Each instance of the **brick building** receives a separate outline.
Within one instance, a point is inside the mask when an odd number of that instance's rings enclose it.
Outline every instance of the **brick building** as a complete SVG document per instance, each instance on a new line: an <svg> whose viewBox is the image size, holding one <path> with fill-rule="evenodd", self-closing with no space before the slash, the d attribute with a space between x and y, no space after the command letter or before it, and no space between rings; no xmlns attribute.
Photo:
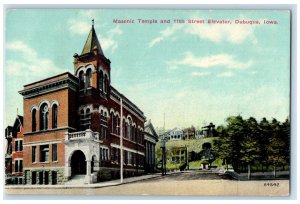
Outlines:
<svg viewBox="0 0 300 204"><path fill-rule="evenodd" d="M23 176L23 117L19 115L17 115L17 116L13 125L14 126L8 126L5 130L5 137L6 141L5 148L5 183L8 184L23 184L24 179Z"/></svg>
<svg viewBox="0 0 300 204"><path fill-rule="evenodd" d="M68 72L26 85L19 93L23 96L24 124L22 130L23 140L23 184L62 184L68 182L80 174L86 184L120 177L120 127L123 126L123 139L124 177L138 175L144 173L145 148L144 144L144 124L146 119L142 111L133 103L111 85L111 74L110 60L104 54L94 29L93 24L81 54L74 53L74 75Z"/></svg>

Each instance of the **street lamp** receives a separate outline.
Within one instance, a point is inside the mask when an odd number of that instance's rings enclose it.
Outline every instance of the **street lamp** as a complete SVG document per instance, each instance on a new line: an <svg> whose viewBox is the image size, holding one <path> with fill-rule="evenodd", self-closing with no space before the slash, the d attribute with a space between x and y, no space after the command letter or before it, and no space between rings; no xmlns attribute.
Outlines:
<svg viewBox="0 0 300 204"><path fill-rule="evenodd" d="M162 138L161 141L162 155L162 175L166 175L166 154L165 150L166 142L164 138Z"/></svg>

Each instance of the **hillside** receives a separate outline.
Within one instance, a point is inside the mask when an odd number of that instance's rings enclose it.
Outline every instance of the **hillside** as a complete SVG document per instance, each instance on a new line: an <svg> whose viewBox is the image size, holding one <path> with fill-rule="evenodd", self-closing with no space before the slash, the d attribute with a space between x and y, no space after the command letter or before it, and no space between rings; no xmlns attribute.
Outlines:
<svg viewBox="0 0 300 204"><path fill-rule="evenodd" d="M187 146L188 147L188 151L191 152L191 151L198 152L202 150L202 145L205 143L211 143L213 149L214 140L216 140L219 138L217 137L209 137L207 138L196 139L190 140L186 140L170 141L166 142L166 148L169 149L173 147L183 147ZM160 141L156 143L156 149L160 148Z"/></svg>

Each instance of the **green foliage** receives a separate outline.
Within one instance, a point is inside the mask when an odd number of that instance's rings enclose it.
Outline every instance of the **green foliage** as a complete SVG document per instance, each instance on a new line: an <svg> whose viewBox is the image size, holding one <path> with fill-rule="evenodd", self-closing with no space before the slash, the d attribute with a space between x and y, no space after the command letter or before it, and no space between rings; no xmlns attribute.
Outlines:
<svg viewBox="0 0 300 204"><path fill-rule="evenodd" d="M264 165L268 167L269 165L276 166L280 165L283 166L289 166L290 144L290 123L287 119L283 124L274 119L271 122L264 118L258 123L255 118L251 117L246 120L239 116L231 116L226 119L227 127L219 126L216 130L220 139L214 142L214 149L217 154L217 158L222 159L224 164L231 164L237 172L244 170L247 165Z"/></svg>

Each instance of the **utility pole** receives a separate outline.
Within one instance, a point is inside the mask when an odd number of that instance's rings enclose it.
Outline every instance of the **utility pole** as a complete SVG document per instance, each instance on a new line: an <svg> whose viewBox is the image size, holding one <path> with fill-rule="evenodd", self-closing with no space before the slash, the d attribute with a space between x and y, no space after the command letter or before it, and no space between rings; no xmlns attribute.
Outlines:
<svg viewBox="0 0 300 204"><path fill-rule="evenodd" d="M121 111L120 127L120 183L123 183L123 158L124 160L123 155L123 102L121 97L120 102Z"/></svg>

